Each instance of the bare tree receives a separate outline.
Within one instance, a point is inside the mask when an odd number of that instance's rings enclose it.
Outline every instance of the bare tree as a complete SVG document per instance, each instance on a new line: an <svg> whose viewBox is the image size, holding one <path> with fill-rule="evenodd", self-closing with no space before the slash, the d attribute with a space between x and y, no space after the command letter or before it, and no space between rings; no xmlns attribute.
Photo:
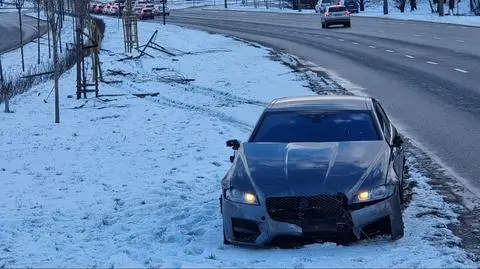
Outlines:
<svg viewBox="0 0 480 269"><path fill-rule="evenodd" d="M54 82L55 104L55 123L60 123L59 95L59 80L60 74L59 51L59 38L60 32L61 8L58 0L44 0L44 4L47 15L47 22L51 31L52 38L53 52L53 62Z"/></svg>
<svg viewBox="0 0 480 269"><path fill-rule="evenodd" d="M41 0L36 0L37 12L37 64L40 65L41 61L40 36L40 10Z"/></svg>
<svg viewBox="0 0 480 269"><path fill-rule="evenodd" d="M18 12L19 24L20 43L21 52L22 70L23 71L25 71L24 55L23 46L23 33L22 20L22 16L21 12L25 2L25 0L14 0L14 3L16 8Z"/></svg>
<svg viewBox="0 0 480 269"><path fill-rule="evenodd" d="M5 107L4 111L5 113L9 113L10 111L9 104L8 87L5 86L4 80L2 64L1 55L0 56L0 101L2 101L2 99L5 99L3 100L5 103ZM2 98L1 99L2 95L4 97Z"/></svg>

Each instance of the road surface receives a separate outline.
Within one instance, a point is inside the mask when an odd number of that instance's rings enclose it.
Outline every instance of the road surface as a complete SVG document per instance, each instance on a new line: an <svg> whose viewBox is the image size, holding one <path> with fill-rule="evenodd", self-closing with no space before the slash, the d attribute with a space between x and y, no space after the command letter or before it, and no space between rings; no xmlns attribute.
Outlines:
<svg viewBox="0 0 480 269"><path fill-rule="evenodd" d="M186 9L174 11L168 19L170 23L236 36L289 52L331 70L351 82L361 87L364 92L379 99L397 124L413 138L434 154L460 178L466 181L468 188L478 194L480 187L480 48L480 28L422 22L404 21L359 17L352 17L352 28L341 28L321 29L319 14L306 15L275 13L222 11L218 10Z"/></svg>
<svg viewBox="0 0 480 269"><path fill-rule="evenodd" d="M18 13L14 12L2 12L0 15L0 54L16 48L20 46L20 37L19 30ZM31 17L23 15L22 19L23 29L23 35L24 43L32 40L36 38L37 34L37 20ZM41 36L46 32L46 25L42 20L41 25Z"/></svg>

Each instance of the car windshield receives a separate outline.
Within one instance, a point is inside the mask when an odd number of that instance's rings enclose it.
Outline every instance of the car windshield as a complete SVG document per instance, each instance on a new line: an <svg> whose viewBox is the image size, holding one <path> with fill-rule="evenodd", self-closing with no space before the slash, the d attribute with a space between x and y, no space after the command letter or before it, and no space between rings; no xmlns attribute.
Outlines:
<svg viewBox="0 0 480 269"><path fill-rule="evenodd" d="M347 10L345 6L339 6L337 7L331 7L329 8L329 12L343 12Z"/></svg>
<svg viewBox="0 0 480 269"><path fill-rule="evenodd" d="M331 142L354 141L371 141L380 140L380 136L373 119L370 111L331 111L319 112L289 111L287 112L267 112L261 121L257 129L251 142L271 142L282 143L305 142Z"/></svg>

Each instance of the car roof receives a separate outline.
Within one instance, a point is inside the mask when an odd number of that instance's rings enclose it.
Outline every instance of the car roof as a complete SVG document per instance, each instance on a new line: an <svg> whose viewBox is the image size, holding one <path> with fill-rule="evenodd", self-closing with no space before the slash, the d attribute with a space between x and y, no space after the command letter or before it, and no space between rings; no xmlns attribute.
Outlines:
<svg viewBox="0 0 480 269"><path fill-rule="evenodd" d="M368 97L352 96L344 95L346 96L320 96L309 96L289 97L274 99L266 109L270 111L313 110L372 110L372 99Z"/></svg>

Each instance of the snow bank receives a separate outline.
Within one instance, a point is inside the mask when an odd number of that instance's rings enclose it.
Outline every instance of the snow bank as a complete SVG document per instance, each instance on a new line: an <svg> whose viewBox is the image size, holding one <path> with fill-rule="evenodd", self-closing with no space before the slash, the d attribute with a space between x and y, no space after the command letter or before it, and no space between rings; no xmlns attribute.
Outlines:
<svg viewBox="0 0 480 269"><path fill-rule="evenodd" d="M61 80L61 125L53 124L53 99L43 102L52 87L52 82L39 85L27 93L13 98L11 106L17 112L10 114L0 113L0 179L2 183L0 190L0 267L173 267L296 267L475 267L458 246L458 239L444 226L457 220L450 207L428 184L428 179L412 168L411 175L417 183L412 204L405 212L406 236L395 243L381 237L344 248L331 243L309 245L300 249L254 249L223 245L221 219L219 209L220 181L229 167L228 155L232 152L224 146L224 141L231 138L245 140L266 103L275 97L313 94L302 79L285 66L269 59L269 51L220 36L169 25L165 26L140 22L141 45L145 43L155 29L160 30L156 42L178 55L173 57L151 49L146 50L156 58L143 57L139 60L117 61L129 55L123 55L122 32L115 19L106 18L107 30L101 57L104 79L112 83L101 85L101 97L78 100L66 97L75 94L75 70L65 73ZM134 97L135 93L159 93L159 96Z"/></svg>
<svg viewBox="0 0 480 269"><path fill-rule="evenodd" d="M480 16L472 16L470 12L469 0L461 0L458 4L458 10L456 6L454 12L459 14L462 16L456 16L448 15L441 17L436 13L432 13L428 0L417 0L417 10L411 12L410 9L409 1L407 0L407 2L404 13L402 13L395 7L395 3L393 1L389 1L389 15L383 15L383 4L379 1L375 1L371 4L366 6L365 11L355 15L355 16L378 17L382 18L404 20L423 21L441 23L446 23L463 25L474 26L480 26ZM446 1L445 12L448 12L448 1ZM436 9L436 5L434 5L434 9Z"/></svg>

